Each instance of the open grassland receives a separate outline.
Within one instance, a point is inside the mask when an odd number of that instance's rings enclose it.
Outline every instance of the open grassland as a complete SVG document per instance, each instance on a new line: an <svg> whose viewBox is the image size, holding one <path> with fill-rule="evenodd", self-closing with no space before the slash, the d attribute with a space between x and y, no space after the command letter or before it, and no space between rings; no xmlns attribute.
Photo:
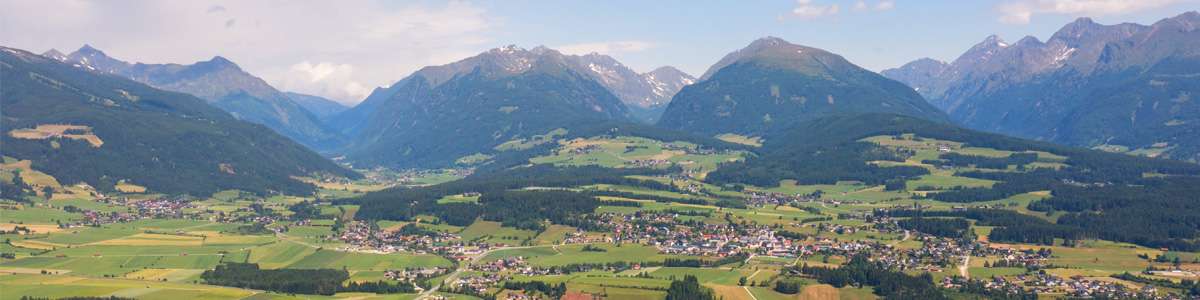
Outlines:
<svg viewBox="0 0 1200 300"><path fill-rule="evenodd" d="M115 189L120 192L125 193L143 193L148 190L143 186L137 185L126 181L122 181L115 185Z"/></svg>
<svg viewBox="0 0 1200 300"><path fill-rule="evenodd" d="M82 295L132 297L143 299L219 299L244 298L253 295L259 292L241 289L180 283L147 281L115 278L96 278L67 275L54 276L50 275L11 275L9 276L0 276L0 290L5 291L0 294L0 299L18 299L23 296L49 297L53 298Z"/></svg>
<svg viewBox="0 0 1200 300"><path fill-rule="evenodd" d="M416 267L450 266L450 262L439 256L428 255L381 254L349 252L326 250L319 250L291 264L287 268L304 269L317 269L321 268L338 269L367 270L377 271L392 270Z"/></svg>
<svg viewBox="0 0 1200 300"><path fill-rule="evenodd" d="M579 138L560 142L560 148L554 150L552 154L531 159L532 164L552 164L568 166L594 165L613 168L632 167L652 167L659 168L675 165L695 171L699 178L715 169L721 163L741 160L744 154L739 152L698 154L696 145L682 142L667 143L639 137L620 136L613 138L599 137L583 139Z"/></svg>
<svg viewBox="0 0 1200 300"><path fill-rule="evenodd" d="M532 239L537 233L532 231L519 229L508 227L502 227L500 222L477 220L476 222L462 230L459 234L464 241L483 241L491 243L501 243L511 245L519 245L524 241Z"/></svg>
<svg viewBox="0 0 1200 300"><path fill-rule="evenodd" d="M665 267L661 267L648 274L656 278L669 280L673 278L677 279L681 279L688 275L695 276L703 284L736 285L739 278L752 275L756 271L745 269L730 269L698 268Z"/></svg>
<svg viewBox="0 0 1200 300"><path fill-rule="evenodd" d="M724 134L720 134L714 137L721 140L732 143L747 145L757 147L761 147L764 140L760 137L747 136L729 133Z"/></svg>
<svg viewBox="0 0 1200 300"><path fill-rule="evenodd" d="M143 269L123 275L125 278L134 279L157 281L180 282L188 280L196 280L204 270L200 269Z"/></svg>
<svg viewBox="0 0 1200 300"><path fill-rule="evenodd" d="M572 233L577 231L577 229L573 227L560 225L550 225L533 239L533 243L537 245L556 244L561 243L566 238L567 234Z"/></svg>
<svg viewBox="0 0 1200 300"><path fill-rule="evenodd" d="M1145 269L1150 264L1146 260L1139 258L1137 254L1145 254L1152 258L1162 253L1162 251L1129 244L1095 240L1088 240L1075 247L1053 246L995 244L999 246L1036 250L1042 248L1050 249L1053 253L1049 261L1052 265L1068 267L1067 273L1076 274L1086 274L1092 276L1104 276L1126 272L1136 273Z"/></svg>
<svg viewBox="0 0 1200 300"><path fill-rule="evenodd" d="M284 268L318 251L312 247L289 241L279 241L275 243L250 249L249 262L257 263L264 268Z"/></svg>
<svg viewBox="0 0 1200 300"><path fill-rule="evenodd" d="M454 195L446 196L442 198L437 201L438 204L457 203L477 203L480 196L466 196L461 194L459 195Z"/></svg>
<svg viewBox="0 0 1200 300"><path fill-rule="evenodd" d="M33 128L27 128L10 130L9 135L15 138L26 139L34 139L38 140L64 138L68 139L85 141L93 147L100 147L104 144L103 140L92 132L92 128L89 126L62 124L41 124Z"/></svg>

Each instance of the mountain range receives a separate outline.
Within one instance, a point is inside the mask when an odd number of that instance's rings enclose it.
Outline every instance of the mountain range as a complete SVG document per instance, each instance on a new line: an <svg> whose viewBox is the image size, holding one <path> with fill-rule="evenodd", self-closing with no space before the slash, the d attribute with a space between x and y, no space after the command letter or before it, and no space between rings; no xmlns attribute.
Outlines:
<svg viewBox="0 0 1200 300"><path fill-rule="evenodd" d="M317 115L310 112L284 93L276 89L263 80L243 70L233 62L219 56L189 65L130 63L110 57L102 51L85 44L78 50L66 56L53 49L42 55L92 71L122 76L162 89L190 94L205 100L211 104L228 112L240 119L264 125L313 149L328 150L340 144L340 136L325 127Z"/></svg>
<svg viewBox="0 0 1200 300"><path fill-rule="evenodd" d="M352 140L345 149L348 160L354 163L398 167L445 166L464 156L491 152L504 143L520 141L590 123L610 121L632 121L631 113L625 104L591 75L579 69L578 57L565 55L545 47L530 49L509 46L495 49L451 64L423 68L385 89L377 89L361 104L333 118L330 122Z"/></svg>
<svg viewBox="0 0 1200 300"><path fill-rule="evenodd" d="M336 101L322 97L313 95L290 92L285 92L285 95L306 110L316 116L321 120L324 120L339 113L343 112L351 108Z"/></svg>
<svg viewBox="0 0 1200 300"><path fill-rule="evenodd" d="M32 169L49 174L64 184L86 183L103 192L111 191L121 182L143 186L155 192L206 196L221 190L236 189L262 194L277 193L300 195L312 193L314 187L293 178L318 174L354 178L362 176L343 168L263 126L239 120L201 99L187 94L160 90L121 76L111 76L104 71L115 65L89 58L94 64L88 68L20 50L0 47L0 74L4 87L0 92L2 138L5 161L11 159L29 161Z"/></svg>
<svg viewBox="0 0 1200 300"><path fill-rule="evenodd" d="M1195 161L1200 158L1200 106L1193 98L1200 90L1196 78L1200 63L1200 13L1189 12L1148 25L1132 24L1101 25L1088 18L1081 18L1063 27L1044 42L1030 36L1010 44L995 36L990 36L951 62L945 63L929 59L921 59L895 69L885 70L882 74L910 85L936 106L946 111L953 120L972 128L1022 137L1073 145Z"/></svg>
<svg viewBox="0 0 1200 300"><path fill-rule="evenodd" d="M610 56L594 53L580 56L570 55L564 56L573 69L592 78L597 81L620 99L630 109L631 115L638 122L653 123L658 120L673 96L682 88L695 82L695 78L673 67L664 66L645 73L637 73Z"/></svg>
<svg viewBox="0 0 1200 300"><path fill-rule="evenodd" d="M682 130L709 136L730 133L761 137L775 131L788 128L799 122L833 114L885 112L914 116L944 122L948 120L944 113L929 104L909 87L853 64L842 57L824 50L793 44L779 38L768 37L752 42L746 47L725 56L701 76L698 82L682 89L671 101L658 125L665 128Z"/></svg>
<svg viewBox="0 0 1200 300"><path fill-rule="evenodd" d="M154 89L185 93L229 114L163 106L179 113L171 118L221 120L218 125L239 124L221 118L231 118L260 124L313 150L343 157L356 167L424 168L462 165L464 157L490 158L546 146L560 139L605 128L643 131L665 136L678 136L677 131L704 137L732 134L769 139L795 137L787 133L800 124L833 116L886 113L1050 142L1190 160L1200 156L1200 108L1191 96L1200 90L1193 71L1200 68L1200 14L1191 12L1150 25L1124 24L1103 26L1085 18L1065 26L1044 43L1030 36L1010 45L995 35L987 38L950 63L925 58L879 74L860 67L834 53L772 37L760 38L720 59L698 78L668 66L640 74L607 55L568 55L543 46L528 49L507 45L453 63L423 68L387 87L378 88L354 108L317 96L282 92L221 56L189 65L128 63L87 45L67 55L52 49L37 57L35 66L55 69L68 78L105 78L84 95L128 91L126 79L142 83L140 94L164 93L172 99L184 97ZM315 171L352 176L323 158L287 171L275 170L270 174L296 176ZM37 129L37 125L69 123L69 118L28 121L14 116L9 128ZM128 136L102 125L86 125L96 134ZM87 107L63 111L92 111L91 100L54 104ZM117 177L93 174L82 181L110 180ZM12 81L32 85L65 80L54 78L49 81ZM30 141L8 137L14 144L33 145ZM30 105L24 113L50 108ZM13 53L15 61L35 61ZM146 157L123 157L123 161L139 161ZM130 100L141 106L159 102ZM200 128L198 132L237 130ZM658 128L631 125L653 122ZM158 189L173 190L171 185L159 184ZM279 143L284 152L297 151ZM212 164L198 158L196 164Z"/></svg>

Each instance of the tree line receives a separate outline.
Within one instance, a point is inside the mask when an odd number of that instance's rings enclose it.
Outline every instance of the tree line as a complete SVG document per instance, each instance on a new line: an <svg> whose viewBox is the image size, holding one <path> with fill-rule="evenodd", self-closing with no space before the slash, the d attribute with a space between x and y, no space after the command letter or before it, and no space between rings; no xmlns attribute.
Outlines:
<svg viewBox="0 0 1200 300"><path fill-rule="evenodd" d="M353 282L343 285L345 281L349 279L349 274L347 270L325 269L260 269L258 265L253 263L240 263L226 262L202 273L201 278L208 284L241 288L265 290L283 293L329 295L340 292L401 293L410 293L416 290L411 284L399 283L393 284L385 281L371 282Z"/></svg>

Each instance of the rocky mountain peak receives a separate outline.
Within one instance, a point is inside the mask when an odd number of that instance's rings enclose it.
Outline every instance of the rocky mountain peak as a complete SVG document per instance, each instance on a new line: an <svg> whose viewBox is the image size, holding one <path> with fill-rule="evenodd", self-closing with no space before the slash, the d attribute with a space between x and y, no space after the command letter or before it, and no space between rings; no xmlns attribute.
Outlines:
<svg viewBox="0 0 1200 300"><path fill-rule="evenodd" d="M124 70L132 66L128 63L111 57L102 51L87 44L85 44L80 48L66 57L66 61L72 62L80 67L95 71L110 73L116 73Z"/></svg>
<svg viewBox="0 0 1200 300"><path fill-rule="evenodd" d="M42 56L60 61L65 61L67 60L67 56L57 50L52 48L41 54Z"/></svg>
<svg viewBox="0 0 1200 300"><path fill-rule="evenodd" d="M752 41L748 46L727 55L707 70L699 79L706 80L721 69L732 64L752 59L768 60L770 64L781 67L797 69L822 69L826 64L817 60L835 57L839 61L845 61L840 57L821 49L794 44L777 37L769 36Z"/></svg>
<svg viewBox="0 0 1200 300"><path fill-rule="evenodd" d="M1154 27L1170 26L1178 28L1183 31L1193 31L1200 27L1200 12L1194 11L1190 11L1180 15L1162 20L1154 24Z"/></svg>
<svg viewBox="0 0 1200 300"><path fill-rule="evenodd" d="M191 66L190 65L191 72L205 73L210 72L216 72L226 70L241 72L240 67L235 63L221 56L215 56L207 61L200 61Z"/></svg>

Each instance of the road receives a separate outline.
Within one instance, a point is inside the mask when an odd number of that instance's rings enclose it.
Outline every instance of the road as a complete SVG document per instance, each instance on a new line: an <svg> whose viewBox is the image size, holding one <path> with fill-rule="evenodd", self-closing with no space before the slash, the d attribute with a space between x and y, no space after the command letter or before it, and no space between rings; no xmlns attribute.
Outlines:
<svg viewBox="0 0 1200 300"><path fill-rule="evenodd" d="M752 279L762 270L756 270L755 272L748 277L747 278L747 283L748 285L753 284L753 283ZM758 300L756 296L747 288L749 287L744 285L743 288L750 297L750 298L754 300Z"/></svg>
<svg viewBox="0 0 1200 300"><path fill-rule="evenodd" d="M963 262L958 268L960 275L965 278L969 278L969 272L968 272L970 260L970 256L968 255L964 255L963 260Z"/></svg>

